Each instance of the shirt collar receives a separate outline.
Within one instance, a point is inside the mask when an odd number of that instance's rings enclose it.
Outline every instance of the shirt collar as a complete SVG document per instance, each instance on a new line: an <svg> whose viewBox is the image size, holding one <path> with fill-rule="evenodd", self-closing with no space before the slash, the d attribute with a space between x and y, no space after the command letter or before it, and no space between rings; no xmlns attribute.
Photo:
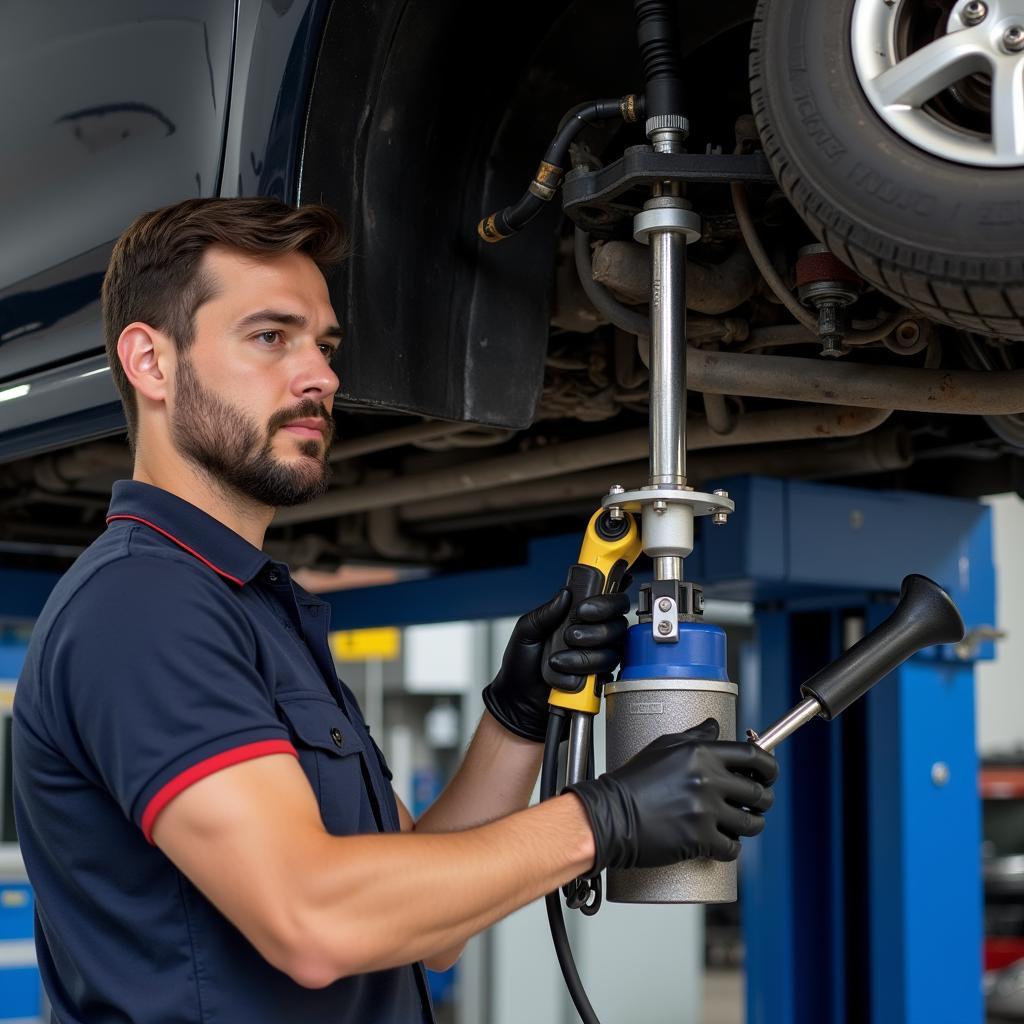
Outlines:
<svg viewBox="0 0 1024 1024"><path fill-rule="evenodd" d="M189 502L161 488L135 480L122 480L114 483L106 523L128 520L140 522L166 537L219 575L240 586L250 582L270 560L269 556L255 547L233 530Z"/></svg>

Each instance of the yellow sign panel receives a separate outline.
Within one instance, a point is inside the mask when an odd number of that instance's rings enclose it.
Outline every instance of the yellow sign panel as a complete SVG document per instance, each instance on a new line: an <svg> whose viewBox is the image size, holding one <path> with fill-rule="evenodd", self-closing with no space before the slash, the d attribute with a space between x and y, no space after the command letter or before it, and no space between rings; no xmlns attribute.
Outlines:
<svg viewBox="0 0 1024 1024"><path fill-rule="evenodd" d="M376 660L387 661L396 659L399 655L401 647L401 633L397 627L379 627L363 629L333 632L330 636L330 646L334 657L340 661L365 661Z"/></svg>

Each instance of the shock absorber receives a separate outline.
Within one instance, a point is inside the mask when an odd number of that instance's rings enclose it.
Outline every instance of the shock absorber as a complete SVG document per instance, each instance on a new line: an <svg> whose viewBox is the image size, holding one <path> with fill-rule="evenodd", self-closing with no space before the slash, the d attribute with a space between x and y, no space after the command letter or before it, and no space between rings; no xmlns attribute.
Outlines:
<svg viewBox="0 0 1024 1024"><path fill-rule="evenodd" d="M650 316L650 471L648 483L638 491L608 495L605 505L641 517L644 552L653 559L653 580L640 591L640 623L631 629L624 666L616 683L607 687L607 754L609 770L619 766L661 734L684 730L710 716L719 721L722 739L735 739L736 686L725 678L725 633L702 622L703 598L699 587L684 581L683 560L693 551L694 517L708 514L723 523L735 506L726 493L702 494L688 486L686 472L686 247L701 237L701 219L682 195L677 183L655 184L653 194L633 222L633 238L649 247L651 275ZM677 66L673 3L668 0L635 0L638 40L645 76L646 133L654 152L675 153L681 151L688 133ZM690 861L667 868L608 872L608 898L616 902L713 902L736 899L736 865L710 861Z"/></svg>

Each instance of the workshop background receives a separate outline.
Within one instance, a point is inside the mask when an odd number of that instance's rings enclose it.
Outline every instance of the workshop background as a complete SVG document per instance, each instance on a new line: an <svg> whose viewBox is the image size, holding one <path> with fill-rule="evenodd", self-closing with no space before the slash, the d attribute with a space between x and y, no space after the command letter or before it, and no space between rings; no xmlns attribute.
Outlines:
<svg viewBox="0 0 1024 1024"><path fill-rule="evenodd" d="M279 512L265 546L306 584L332 603L337 671L354 687L409 807L420 811L445 784L469 739L515 614L547 598L580 552L580 535L601 493L639 507L668 617L692 584L707 588L706 626L728 631L730 678L739 682L738 735L788 714L803 682L883 622L905 573L932 575L964 612L966 640L915 654L837 722L812 721L778 751L783 768L765 835L744 845L739 904L605 906L598 916L565 915L584 983L604 1024L974 1024L1024 1021L1024 644L1024 399L1024 0L663 0L518 0L513 8L458 0L133 0L7 0L0 23L0 98L5 114L0 186L0 402L0 1024L46 1021L32 938L33 898L18 849L11 797L10 711L32 621L65 565L102 530L111 482L130 473L122 413L102 347L98 293L113 241L138 213L191 196L267 196L328 203L350 229L353 255L329 282L344 331L332 487L320 500ZM440 1024L577 1024L538 901L474 940L454 970L430 977ZM710 665L693 657L675 665L670 687ZM686 508L702 517L691 554Z"/></svg>
<svg viewBox="0 0 1024 1024"><path fill-rule="evenodd" d="M436 796L455 768L482 709L480 687L493 673L515 620L503 619L336 631L331 640L340 675L353 687L394 771L396 790L416 814ZM595 919L571 915L570 935L584 982L605 1020L655 1024L741 1024L744 1020L744 961L739 906L625 906L608 902ZM472 941L454 970L430 976L440 1024L571 1024L577 1020L550 947L543 905L539 900ZM1017 626L1024 618L1024 501L1012 494L986 499L993 511L999 630L996 659L977 665L977 745L987 772L1003 780L1007 766L1024 768L1024 691L1019 678L1024 659L1024 632ZM0 624L0 775L0 1022L26 1024L46 1019L32 939L32 894L18 853L10 783L10 709L30 623L14 619ZM1024 952L1024 787L998 787L984 805L993 835L985 835L988 914L987 963L1000 967ZM707 616L725 627L730 641L730 674L743 688L744 656L754 641L753 606L744 602L710 601ZM349 570L341 585L389 582L386 569L360 575ZM339 580L323 574L310 574L305 582L319 589L337 589ZM622 950L629 950L629 970L622 970ZM598 759L603 758L602 730L598 729ZM941 965L935 964L937 986L941 984ZM992 1022L1021 1018L992 1016Z"/></svg>

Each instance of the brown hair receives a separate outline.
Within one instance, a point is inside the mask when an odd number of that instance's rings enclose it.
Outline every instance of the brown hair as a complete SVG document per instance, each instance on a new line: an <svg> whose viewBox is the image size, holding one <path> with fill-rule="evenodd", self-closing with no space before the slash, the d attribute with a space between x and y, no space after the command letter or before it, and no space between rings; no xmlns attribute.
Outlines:
<svg viewBox="0 0 1024 1024"><path fill-rule="evenodd" d="M139 320L171 336L179 352L186 351L195 339L195 311L215 294L215 283L201 268L202 255L211 245L221 244L254 256L278 256L297 251L307 254L325 273L343 259L346 249L344 228L336 215L326 206L315 204L294 208L274 198L195 198L140 215L116 242L103 282L102 301L106 351L114 380L120 393L128 428L129 447L134 452L138 421L136 397L116 351L119 336L127 325Z"/></svg>

